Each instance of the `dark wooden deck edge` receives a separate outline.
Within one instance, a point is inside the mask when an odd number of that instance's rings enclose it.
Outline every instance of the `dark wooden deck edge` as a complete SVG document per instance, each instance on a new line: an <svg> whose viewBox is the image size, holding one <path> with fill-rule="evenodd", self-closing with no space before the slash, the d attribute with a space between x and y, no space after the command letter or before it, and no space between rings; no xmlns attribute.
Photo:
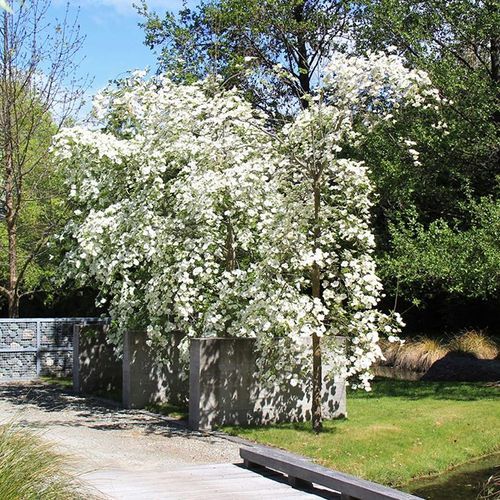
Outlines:
<svg viewBox="0 0 500 500"><path fill-rule="evenodd" d="M307 458L268 447L260 446L254 446L250 448L240 448L240 456L248 466L257 465L280 471L288 475L292 484L296 481L317 484L342 494L342 498L348 499L371 500L422 500L421 498L383 485L340 472L332 470L312 462Z"/></svg>

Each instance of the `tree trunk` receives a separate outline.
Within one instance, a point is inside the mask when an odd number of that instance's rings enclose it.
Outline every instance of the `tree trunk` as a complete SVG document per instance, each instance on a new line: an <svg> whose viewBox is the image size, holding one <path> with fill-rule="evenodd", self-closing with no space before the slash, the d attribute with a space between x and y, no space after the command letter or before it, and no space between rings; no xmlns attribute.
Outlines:
<svg viewBox="0 0 500 500"><path fill-rule="evenodd" d="M225 266L227 271L232 271L236 269L236 258L234 246L234 235L232 226L230 221L227 221L226 226L227 229L225 247L226 245L226 264Z"/></svg>
<svg viewBox="0 0 500 500"><path fill-rule="evenodd" d="M313 333L312 338L313 362L312 387L312 405L311 409L312 417L312 425L314 432L319 433L322 429L322 406L321 402L322 396L322 357L320 339L316 333ZM313 293L313 297L319 297L320 293L320 277L319 268L315 263L312 273Z"/></svg>
<svg viewBox="0 0 500 500"><path fill-rule="evenodd" d="M311 411L312 425L314 432L319 433L322 429L322 407L321 403L322 391L322 357L320 339L316 333L313 333L312 338L313 362L312 387L312 402ZM320 235L319 219L320 199L320 190L317 178L314 183L314 230L315 248L318 248L318 242ZM315 262L312 267L311 274L312 294L313 298L321 299L321 278L319 265Z"/></svg>
<svg viewBox="0 0 500 500"><path fill-rule="evenodd" d="M16 191L20 190L16 182L13 149L13 133L12 118L13 94L11 64L11 49L9 41L8 13L4 12L3 19L3 48L2 97L3 156L5 199L5 219L8 243L8 281L7 285L8 295L8 316L14 318L19 316L18 271L17 238L17 220Z"/></svg>
<svg viewBox="0 0 500 500"><path fill-rule="evenodd" d="M14 293L8 295L8 317L11 318L19 318L19 302L20 304L19 296L18 294L14 292Z"/></svg>
<svg viewBox="0 0 500 500"><path fill-rule="evenodd" d="M19 316L18 276L17 241L17 224L14 203L14 197L13 193L14 189L14 174L12 164L11 148L7 145L4 150L5 156L6 184L6 219L8 243L8 289L9 293L8 300L8 314L10 318L15 318Z"/></svg>
<svg viewBox="0 0 500 500"><path fill-rule="evenodd" d="M294 8L294 18L298 25L297 43L298 61L298 74L300 87L298 96L301 102L302 107L306 110L309 106L309 101L304 97L310 93L311 89L311 79L308 54L306 41L300 30L300 24L304 22L304 16L305 2L301 2Z"/></svg>

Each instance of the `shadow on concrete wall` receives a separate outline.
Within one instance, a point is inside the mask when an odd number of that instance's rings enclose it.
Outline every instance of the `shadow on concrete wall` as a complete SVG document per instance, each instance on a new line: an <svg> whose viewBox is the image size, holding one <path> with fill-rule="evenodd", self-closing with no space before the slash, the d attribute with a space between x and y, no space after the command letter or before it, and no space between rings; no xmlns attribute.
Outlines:
<svg viewBox="0 0 500 500"><path fill-rule="evenodd" d="M159 350L148 345L145 331L132 331L126 333L124 337L123 356L123 405L127 408L143 408L149 404L166 402L181 406L186 405L188 398L188 367L182 362L179 349L179 345L183 338L183 334L176 334L169 336L168 343L163 349Z"/></svg>
<svg viewBox="0 0 500 500"><path fill-rule="evenodd" d="M146 333L142 331L129 331L124 334L122 349L108 342L107 325L99 326L76 326L74 336L73 388L80 393L93 393L121 400L125 408L141 408L154 403L168 403L181 406L186 405L188 398L188 372L182 362L178 346L182 339L183 335L171 335L169 342L161 351L148 345Z"/></svg>
<svg viewBox="0 0 500 500"><path fill-rule="evenodd" d="M121 393L122 387L122 361L117 353L116 346L108 342L108 325L96 325L88 326L76 325L74 330L73 349L73 389L79 393L110 393L114 394Z"/></svg>
<svg viewBox="0 0 500 500"><path fill-rule="evenodd" d="M255 348L255 339L233 338L216 338L192 339L190 350L189 379L180 355L179 345L183 338L181 334L169 336L169 343L161 351L149 345L145 331L131 331L124 333L122 357L118 356L116 347L107 342L107 325L96 327L80 327L76 329L74 343L74 387L77 392L107 394L120 392L121 400L125 408L143 408L151 404L166 403L184 407L189 400L189 422L192 429L208 429L225 424L252 425L282 422L295 422L309 420L311 416L311 397L310 376L304 376L297 366L297 384L293 384L283 376L272 380L265 378L261 365L264 358L258 354ZM346 415L345 386L344 382L336 384L324 379L322 398L324 418L338 418ZM275 351L279 357L280 344L277 339Z"/></svg>
<svg viewBox="0 0 500 500"><path fill-rule="evenodd" d="M301 382L293 386L288 379L279 379L271 383L265 379L258 365L259 356L255 348L255 339L206 338L205 339L193 339L191 343L190 366L189 423L192 428L208 429L225 424L252 425L280 422L304 421L310 419L311 398L308 378L298 377ZM322 398L324 418L336 418L345 416L345 384L335 384L325 381Z"/></svg>

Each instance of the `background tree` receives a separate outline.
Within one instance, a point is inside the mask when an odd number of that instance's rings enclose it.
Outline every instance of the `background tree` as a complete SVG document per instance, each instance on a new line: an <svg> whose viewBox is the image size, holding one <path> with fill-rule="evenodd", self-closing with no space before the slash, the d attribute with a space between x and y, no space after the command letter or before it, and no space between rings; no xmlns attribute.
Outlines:
<svg viewBox="0 0 500 500"><path fill-rule="evenodd" d="M474 321L492 322L494 315L483 315L489 304L498 304L500 273L497 263L500 247L498 238L491 237L498 225L500 168L499 95L500 20L498 2L469 0L419 1L370 0L362 3L358 9L355 35L358 51L393 48L405 56L414 67L427 71L441 95L453 102L443 112L440 123L436 123L432 110L407 109L396 126L389 122L361 146L359 155L372 167L380 196L377 210L380 273L392 298L399 296L407 305L429 306L440 311L441 321L435 316L436 326L468 326ZM473 304L477 314L470 310L466 325L446 325L446 319L468 303ZM443 315L443 307L451 313Z"/></svg>
<svg viewBox="0 0 500 500"><path fill-rule="evenodd" d="M20 297L38 290L42 276L50 272L46 244L49 237L64 219L61 201L61 180L49 151L51 137L79 106L82 89L73 75L78 63L77 54L82 42L76 22L69 19L67 9L64 19L53 26L45 19L51 0L36 0L32 2L8 3L12 12L4 11L1 15L0 36L0 161L2 172L0 219L2 226L0 233L0 252L1 258L0 293L7 299L9 317L18 317Z"/></svg>
<svg viewBox="0 0 500 500"><path fill-rule="evenodd" d="M351 2L347 0L231 0L203 1L194 9L184 8L177 16L168 11L163 18L148 9L147 2L143 0L137 10L144 18L145 44L158 52L159 70L165 72L176 81L191 82L208 74L219 74L231 86L235 85L246 92L248 97L254 104L274 116L296 112L300 104L307 107L308 102L303 96L311 92L325 59L335 49L344 44L348 26Z"/></svg>

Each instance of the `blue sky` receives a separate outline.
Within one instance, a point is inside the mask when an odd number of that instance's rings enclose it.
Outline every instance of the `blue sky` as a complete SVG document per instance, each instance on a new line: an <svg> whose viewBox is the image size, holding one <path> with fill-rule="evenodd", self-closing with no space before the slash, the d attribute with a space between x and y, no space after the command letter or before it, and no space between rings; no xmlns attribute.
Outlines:
<svg viewBox="0 0 500 500"><path fill-rule="evenodd" d="M83 75L89 75L93 80L89 95L104 87L108 81L117 77L132 69L143 69L147 66L154 68L155 64L155 57L152 51L143 44L144 34L138 24L141 20L133 6L134 0L75 0L70 2L70 12L75 14L80 7L79 18L82 33L86 38L81 54L84 58L79 71ZM152 10L162 13L168 10L177 11L182 5L182 0L149 0L148 4ZM52 0L50 15L55 19L64 15L66 0ZM189 5L195 5L197 0L189 0Z"/></svg>

